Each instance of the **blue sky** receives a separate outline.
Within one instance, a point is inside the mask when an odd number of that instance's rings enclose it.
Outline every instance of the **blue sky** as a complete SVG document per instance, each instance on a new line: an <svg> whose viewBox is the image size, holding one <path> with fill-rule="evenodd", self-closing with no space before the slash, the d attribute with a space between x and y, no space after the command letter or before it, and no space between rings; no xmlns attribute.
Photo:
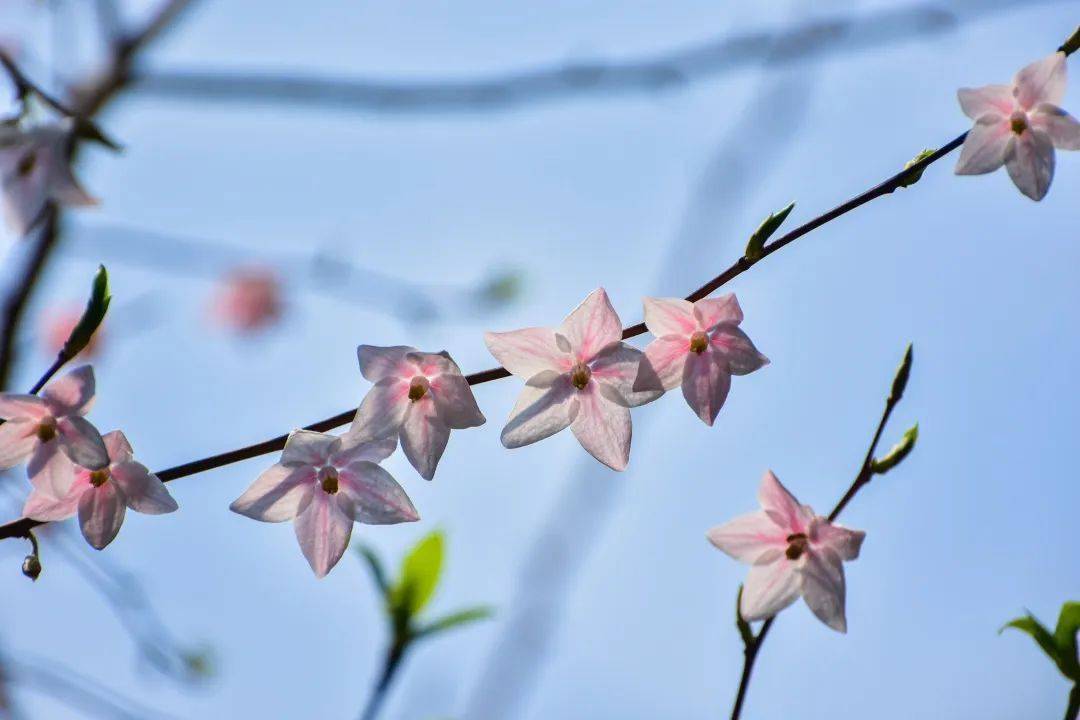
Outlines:
<svg viewBox="0 0 1080 720"><path fill-rule="evenodd" d="M384 718L710 718L727 715L741 668L741 647L732 620L735 591L746 570L703 540L706 528L754 508L758 479L770 467L799 498L824 514L851 483L905 345L914 341L916 359L909 390L884 437L886 447L918 420L920 445L902 467L874 481L844 512L844 523L868 532L861 558L848 567L848 635L830 632L800 604L782 614L759 659L745 717L1001 718L1058 716L1068 688L1028 638L996 630L1027 607L1049 622L1080 585L1073 549L1080 496L1074 457L1080 347L1070 313L1080 298L1075 280L1080 154L1059 153L1055 182L1042 204L1022 198L1004 174L958 179L944 159L916 185L831 223L732 282L746 315L743 327L773 364L735 383L715 428L701 425L676 393L637 411L630 468L619 475L597 465L567 432L526 449L504 451L497 436L519 390L515 379L476 388L488 425L454 434L433 483L422 481L398 453L387 463L425 518L417 525L357 528L354 534L393 558L432 527L448 532L450 560L434 612L483 601L499 609L496 620L434 641L409 658ZM726 74L663 92L575 99L495 112L404 115L161 100L130 93L102 121L127 147L122 156L88 152L81 171L104 205L76 216L37 298L36 314L53 302L81 302L95 263L110 265L116 302L111 349L97 366L99 398L91 418L104 430L122 426L142 460L158 469L281 433L356 405L367 388L356 367L356 344L407 344L450 351L465 371L490 367L482 331L555 323L594 287L604 286L626 324L640 320L642 294L683 295L731 263L763 215L796 200L792 223L804 221L894 172L910 157L967 129L954 89L1008 80L1017 68L1057 47L1076 23L1075 7L1050 1L970 20L974 1L953 7L963 23L952 31L806 63ZM32 586L16 572L24 545L1 544L0 636L5 652L54 659L174 717L353 717L369 690L385 638L369 577L351 556L323 581L313 579L288 525L259 525L226 508L273 457L264 457L170 484L182 512L156 519L132 514L106 555L139 576L159 611L181 636L214 646L219 674L199 691L176 687L146 672L107 606L44 541L45 574ZM155 67L273 68L393 78L460 78L581 59L629 59L735 32L906 4L832 2L811 11L792 3L635 2L269 3L202 3L151 57ZM285 323L266 336L240 341L205 327L210 272L189 273L125 262L125 244L155 243L155 233L219 242L245 256L277 262L291 291ZM494 312L433 323L401 318L363 286L344 289L358 299L310 291L310 272L280 260L328 251L408 282L470 286L502 267L522 268L525 288L518 302ZM19 701L33 717L69 717L63 706L25 691ZM44 43L45 19L23 11L19 28ZM30 355L18 375L27 385L49 359ZM130 229L106 251L91 242ZM1064 107L1080 108L1075 88Z"/></svg>

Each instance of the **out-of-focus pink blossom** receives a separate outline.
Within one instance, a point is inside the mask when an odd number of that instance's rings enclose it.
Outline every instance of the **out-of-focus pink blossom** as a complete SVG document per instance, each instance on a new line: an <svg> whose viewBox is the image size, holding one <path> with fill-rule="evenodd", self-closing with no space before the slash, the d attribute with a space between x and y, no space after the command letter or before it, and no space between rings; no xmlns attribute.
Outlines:
<svg viewBox="0 0 1080 720"><path fill-rule="evenodd" d="M59 353L69 338L72 331L81 319L83 312L83 308L68 308L51 312L45 316L41 333L45 352L51 356ZM78 356L88 360L98 356L102 346L104 334L104 326L99 326L91 336L88 343Z"/></svg>
<svg viewBox="0 0 1080 720"><path fill-rule="evenodd" d="M423 478L432 479L452 429L462 429L481 425L486 421L478 407L470 387L456 363L445 353L424 353L407 346L380 347L361 345L358 349L359 364L364 377L376 384L365 397L357 412L350 434L359 437L392 437L400 440L405 455Z"/></svg>
<svg viewBox="0 0 1080 720"><path fill-rule="evenodd" d="M235 512L263 522L294 521L294 528L301 550L317 577L324 577L340 559L349 542L354 522L373 524L394 524L419 520L419 516L404 490L378 462L389 456L396 446L396 438L361 440L298 429L290 435L279 462L268 469L229 507Z"/></svg>
<svg viewBox="0 0 1080 720"><path fill-rule="evenodd" d="M846 589L843 562L857 558L866 533L844 528L816 515L809 506L801 505L769 470L763 477L758 495L762 510L744 515L708 531L707 538L718 548L733 558L751 565L741 596L740 613L748 621L764 619L775 615L790 605L801 595L815 615L828 626L840 632L846 632L845 599Z"/></svg>
<svg viewBox="0 0 1080 720"><path fill-rule="evenodd" d="M278 275L268 268L252 267L235 268L222 280L213 297L211 308L213 318L221 325L237 332L251 332L263 329L277 322L283 313L282 289Z"/></svg>
<svg viewBox="0 0 1080 720"><path fill-rule="evenodd" d="M623 470L628 464L631 440L630 408L650 402L663 394L660 390L638 390L633 387L642 353L622 342L621 322L602 287L594 291L567 317L559 328L530 328L502 333L486 332L485 340L490 352L509 372L526 380L525 386L500 436L505 447L514 448L534 443L569 427L584 449L613 470Z"/></svg>
<svg viewBox="0 0 1080 720"><path fill-rule="evenodd" d="M716 298L706 298L692 304L686 300L673 298L644 298L645 324L656 339L647 346L634 386L638 390L670 390L681 385L684 398L702 421L711 426L728 395L732 375L745 375L768 364L768 359L758 351L746 334L738 327L744 316L735 295L729 294Z"/></svg>
<svg viewBox="0 0 1080 720"><path fill-rule="evenodd" d="M25 130L12 127L0 127L0 186L8 226L19 235L25 235L41 217L46 204L50 201L69 206L88 206L97 204L97 200L84 190L72 173L68 152L72 138L72 123L66 119Z"/></svg>
<svg viewBox="0 0 1080 720"><path fill-rule="evenodd" d="M0 469L10 468L28 459L28 474L33 484L57 498L67 491L67 485L57 486L51 484L47 470L50 461L61 451L79 466L95 469L108 465L108 451L97 429L83 417L94 403L95 379L91 366L82 366L46 385L40 396L6 393L0 394L0 418L6 421L0 426Z"/></svg>
<svg viewBox="0 0 1080 720"><path fill-rule="evenodd" d="M78 513L82 534L89 544L100 551L116 537L128 508L146 514L158 515L175 511L178 505L159 478L134 459L132 449L123 433L117 430L104 435L103 440L108 452L108 464L95 470L75 465L64 454L57 454L50 460L47 472L53 477L48 485L35 487L23 508L23 515L34 520L55 521L66 519Z"/></svg>
<svg viewBox="0 0 1080 720"><path fill-rule="evenodd" d="M1040 200L1046 195L1052 180L1055 164L1055 149L1080 150L1080 123L1059 107L1066 89L1066 55L1060 51L1020 69L1010 85L991 85L978 88L962 88L957 92L962 111L976 122L966 137L955 171L959 174L981 174L994 171L1004 164L1013 182L1023 194L1034 200Z"/></svg>

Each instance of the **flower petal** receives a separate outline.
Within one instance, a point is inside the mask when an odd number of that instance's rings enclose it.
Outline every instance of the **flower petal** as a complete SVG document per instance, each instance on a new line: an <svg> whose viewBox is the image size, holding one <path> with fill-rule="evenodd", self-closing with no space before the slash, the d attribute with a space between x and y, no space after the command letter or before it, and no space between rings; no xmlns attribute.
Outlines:
<svg viewBox="0 0 1080 720"><path fill-rule="evenodd" d="M305 496L312 489L316 471L310 466L291 467L278 463L265 470L245 492L229 506L232 511L256 520L267 522L280 522L294 518L300 510Z"/></svg>
<svg viewBox="0 0 1080 720"><path fill-rule="evenodd" d="M690 352L687 356L682 379L682 391L685 399L702 421L711 426L724 403L730 389L731 377L724 357L712 347L701 353Z"/></svg>
<svg viewBox="0 0 1080 720"><path fill-rule="evenodd" d="M3 205L8 226L19 235L26 235L41 218L48 199L48 153L32 140L20 142L5 153L2 186Z"/></svg>
<svg viewBox="0 0 1080 720"><path fill-rule="evenodd" d="M22 418L38 421L50 414L44 401L37 396L11 393L1 393L0 398L0 418L9 421Z"/></svg>
<svg viewBox="0 0 1080 720"><path fill-rule="evenodd" d="M41 394L53 415L59 416L72 414L85 415L91 408L95 395L95 379L92 367L88 365L84 365L75 369L63 376L50 382L44 389Z"/></svg>
<svg viewBox="0 0 1080 720"><path fill-rule="evenodd" d="M1014 134L1010 140L1005 152L1005 164L1011 178L1018 189L1026 196L1037 201L1042 199L1046 194L1053 178L1055 162L1054 148L1049 136L1040 130L1028 129L1018 136Z"/></svg>
<svg viewBox="0 0 1080 720"><path fill-rule="evenodd" d="M801 533L806 533L814 516L809 507L801 505L798 501L780 482L773 472L769 469L763 476L758 493L758 501L765 512L788 534Z"/></svg>
<svg viewBox="0 0 1080 720"><path fill-rule="evenodd" d="M57 440L38 444L34 449L27 464L27 476L34 488L54 497L60 498L65 496L75 479L78 468L72 462L65 453L61 451Z"/></svg>
<svg viewBox="0 0 1080 720"><path fill-rule="evenodd" d="M487 421L477 404L471 388L466 380L460 373L445 372L431 380L430 387L439 418L452 429L463 429L482 425Z"/></svg>
<svg viewBox="0 0 1080 720"><path fill-rule="evenodd" d="M132 509L141 513L154 515L170 513L178 510L178 505L161 480L140 463L133 461L126 461L112 465L111 476L121 489L125 503Z"/></svg>
<svg viewBox="0 0 1080 720"><path fill-rule="evenodd" d="M80 415L69 415L57 418L58 441L60 448L76 465L89 469L103 468L109 464L109 455L104 442L99 432L90 422Z"/></svg>
<svg viewBox="0 0 1080 720"><path fill-rule="evenodd" d="M34 420L23 418L18 418L6 422L0 425L0 470L4 470L14 467L29 458L39 440L36 433L38 423Z"/></svg>
<svg viewBox="0 0 1080 720"><path fill-rule="evenodd" d="M414 374L414 368L406 359L406 354L417 352L415 348L407 346L394 346L384 347L365 345L360 345L357 350L358 359L361 372L364 378L372 382L377 382L386 378L407 378Z"/></svg>
<svg viewBox="0 0 1080 720"><path fill-rule="evenodd" d="M603 464L618 472L626 468L629 459L632 431L630 412L628 408L604 398L596 382L591 382L578 393L579 409L571 427L573 433L584 449Z"/></svg>
<svg viewBox="0 0 1080 720"><path fill-rule="evenodd" d="M1080 122L1064 110L1050 103L1044 103L1039 105L1029 117L1032 128L1046 133L1056 148L1067 150L1080 150Z"/></svg>
<svg viewBox="0 0 1080 720"><path fill-rule="evenodd" d="M1001 167L1004 161L1006 148L1012 134L1007 118L995 115L988 115L979 119L967 134L954 173L960 175L973 175L989 173Z"/></svg>
<svg viewBox="0 0 1080 720"><path fill-rule="evenodd" d="M645 324L651 334L659 338L664 336L675 335L681 336L686 340L693 332L704 328L699 327L699 320L694 311L694 305L682 298L663 298L643 297Z"/></svg>
<svg viewBox="0 0 1080 720"><path fill-rule="evenodd" d="M708 531L706 536L713 545L733 558L753 565L767 552L778 549L783 550L787 547L787 533L775 523L769 515L763 511L756 511L735 518Z"/></svg>
<svg viewBox="0 0 1080 720"><path fill-rule="evenodd" d="M79 502L82 492L90 487L87 482L77 488L73 487L66 495L58 499L48 493L37 489L33 490L24 505L22 512L24 517L44 522L60 521L74 516L78 511Z"/></svg>
<svg viewBox="0 0 1080 720"><path fill-rule="evenodd" d="M577 359L582 362L589 362L602 350L622 340L622 324L603 288L599 288L588 295L564 320L558 332L569 340Z"/></svg>
<svg viewBox="0 0 1080 720"><path fill-rule="evenodd" d="M810 523L808 534L812 543L827 548L835 553L843 560L852 560L857 559L863 542L865 538L865 532L850 529L830 523L826 518L816 518Z"/></svg>
<svg viewBox="0 0 1080 720"><path fill-rule="evenodd" d="M736 297L733 293L728 293L716 298L707 298L697 301L694 305L694 313L702 329L710 331L718 325L722 323L737 325L743 321L743 313Z"/></svg>
<svg viewBox="0 0 1080 720"><path fill-rule="evenodd" d="M829 627L842 633L846 633L845 600L845 578L842 563L838 555L825 548L822 552L812 551L807 553L799 571L802 582L802 594L807 604L816 616Z"/></svg>
<svg viewBox="0 0 1080 720"><path fill-rule="evenodd" d="M304 555L316 576L320 578L325 576L341 558L349 542L353 526L353 521L340 506L335 497L317 488L312 494L310 501L294 521L294 528L297 539Z"/></svg>
<svg viewBox="0 0 1080 720"><path fill-rule="evenodd" d="M557 346L554 330L547 328L527 328L514 331L497 333L493 332L485 332L485 342L490 352L503 367L512 374L528 379L542 372L548 371L563 372L573 364L573 359Z"/></svg>
<svg viewBox="0 0 1080 720"><path fill-rule="evenodd" d="M117 535L125 516L125 505L115 483L107 482L99 487L92 487L81 494L78 503L78 511L80 526L83 536L93 548L100 550L107 546Z"/></svg>
<svg viewBox="0 0 1080 720"><path fill-rule="evenodd" d="M378 462L383 460L391 455L397 447L397 434L376 439L367 439L359 435L354 435L351 431L343 436L340 448L330 458L331 464L340 469L352 463L361 461Z"/></svg>
<svg viewBox="0 0 1080 720"><path fill-rule="evenodd" d="M686 358L690 351L687 338L680 335L670 335L653 340L646 348L634 382L634 390L670 390L679 386L682 382Z"/></svg>
<svg viewBox="0 0 1080 720"><path fill-rule="evenodd" d="M1027 111L1042 102L1060 104L1064 96L1066 85L1066 58L1064 53L1059 51L1032 63L1020 70L1014 78L1014 94L1018 103Z"/></svg>
<svg viewBox="0 0 1080 720"><path fill-rule="evenodd" d="M331 454L336 448L332 447L340 438L330 434L306 430L295 430L289 436L282 453L280 463L290 465L301 464L305 465L320 466L327 463Z"/></svg>
<svg viewBox="0 0 1080 720"><path fill-rule="evenodd" d="M501 441L506 448L516 448L542 440L568 427L577 415L579 403L577 393L566 376L549 372L538 375L525 384L501 434Z"/></svg>
<svg viewBox="0 0 1080 720"><path fill-rule="evenodd" d="M409 461L424 479L431 480L447 444L450 432L449 428L438 416L434 400L428 396L413 402L405 414L400 433L400 440L403 451Z"/></svg>
<svg viewBox="0 0 1080 720"><path fill-rule="evenodd" d="M801 579L794 566L783 554L771 563L751 565L744 585L740 603L740 612L743 618L748 621L763 620L773 616L789 606L799 597Z"/></svg>
<svg viewBox="0 0 1080 720"><path fill-rule="evenodd" d="M746 375L770 363L769 359L759 352L745 332L733 325L725 323L717 326L710 340L711 347L726 360L728 372L734 375Z"/></svg>
<svg viewBox="0 0 1080 720"><path fill-rule="evenodd" d="M592 379L599 384L599 389L608 400L627 407L637 407L657 399L663 394L663 389L635 389L635 382L639 375L639 367L645 355L639 350L621 342L599 354L591 365Z"/></svg>
<svg viewBox="0 0 1080 720"><path fill-rule="evenodd" d="M112 463L123 462L131 460L133 456L133 450L125 435L119 430L114 430L102 436L102 439L105 445L109 459Z"/></svg>
<svg viewBox="0 0 1080 720"><path fill-rule="evenodd" d="M963 112L973 120L978 120L985 115L990 114L1007 117L1013 112L1015 103L1011 85L990 85L977 88L961 88L956 92Z"/></svg>
<svg viewBox="0 0 1080 720"><path fill-rule="evenodd" d="M379 381L368 391L356 413L348 434L359 439L376 439L396 435L410 401L408 397L409 389L409 382L392 376Z"/></svg>
<svg viewBox="0 0 1080 720"><path fill-rule="evenodd" d="M419 515L405 491L389 472L372 462L361 462L353 465L341 473L340 493L346 495L351 500L354 519L362 523L382 525L418 521Z"/></svg>

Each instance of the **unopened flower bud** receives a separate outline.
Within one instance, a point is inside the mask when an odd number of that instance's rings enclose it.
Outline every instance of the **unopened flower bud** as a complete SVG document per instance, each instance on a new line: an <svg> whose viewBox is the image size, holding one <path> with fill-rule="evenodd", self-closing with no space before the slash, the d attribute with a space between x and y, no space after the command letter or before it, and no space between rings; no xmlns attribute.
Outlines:
<svg viewBox="0 0 1080 720"><path fill-rule="evenodd" d="M36 554L32 554L25 557L22 566L22 572L25 576L33 581L37 580L42 570L42 566L38 557Z"/></svg>

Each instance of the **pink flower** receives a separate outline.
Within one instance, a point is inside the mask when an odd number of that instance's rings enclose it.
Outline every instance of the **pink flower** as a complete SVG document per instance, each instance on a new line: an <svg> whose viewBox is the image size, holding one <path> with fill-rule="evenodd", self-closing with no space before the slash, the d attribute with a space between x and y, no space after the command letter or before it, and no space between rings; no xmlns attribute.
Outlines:
<svg viewBox="0 0 1080 720"><path fill-rule="evenodd" d="M436 354L424 353L407 346L380 347L361 345L358 349L359 366L364 377L376 384L365 397L356 414L350 435L373 438L390 437L400 440L405 455L423 478L431 480L447 444L451 429L463 429L483 425L486 420L477 405L470 387L456 363L445 352Z"/></svg>
<svg viewBox="0 0 1080 720"><path fill-rule="evenodd" d="M40 218L46 204L50 201L72 206L88 206L97 204L97 200L84 190L73 175L68 156L68 150L72 137L72 123L66 120L26 130L8 127L0 130L0 183L8 224L18 235L25 235Z"/></svg>
<svg viewBox="0 0 1080 720"><path fill-rule="evenodd" d="M137 512L154 515L170 513L178 509L178 505L159 478L133 458L133 450L123 433L118 430L106 434L103 439L108 452L108 464L95 470L75 465L64 455L58 454L50 461L48 472L54 477L49 486L61 488L55 495L46 487L35 487L22 510L25 517L42 521L56 521L66 519L78 513L82 534L89 544L99 550L107 546L117 535L128 507Z"/></svg>
<svg viewBox="0 0 1080 720"><path fill-rule="evenodd" d="M728 294L714 299L703 299L692 304L684 299L644 298L645 324L656 339L647 346L634 386L638 390L670 390L681 384L684 397L689 405L706 425L712 425L729 392L732 375L745 375L767 365L769 360L759 352L745 333L737 327L744 317L735 295Z"/></svg>
<svg viewBox="0 0 1080 720"><path fill-rule="evenodd" d="M28 474L34 485L60 498L67 489L66 485L49 487L46 466L60 448L75 464L89 468L101 468L108 464L107 448L95 427L83 417L93 404L95 389L94 375L91 366L82 366L51 382L44 388L40 396L6 393L0 394L0 418L6 421L0 427L0 469L10 468L28 459Z"/></svg>
<svg viewBox="0 0 1080 720"><path fill-rule="evenodd" d="M741 598L740 613L748 621L764 619L773 616L790 605L801 595L815 615L828 626L840 632L846 632L845 603L845 580L842 561L857 559L865 532L846 529L814 514L811 508L800 504L770 471L766 471L757 496L763 510L744 515L708 531L707 537L716 547L736 559L751 565Z"/></svg>
<svg viewBox="0 0 1080 720"><path fill-rule="evenodd" d="M294 528L301 550L317 577L324 577L340 559L349 542L354 522L373 524L393 524L418 520L419 516L405 492L389 473L376 464L393 452L396 442L393 438L355 442L350 438L298 429L289 436L280 461L261 474L256 480L230 507L235 512L263 522L281 522L294 519Z"/></svg>
<svg viewBox="0 0 1080 720"><path fill-rule="evenodd" d="M623 470L628 463L631 439L631 418L629 409L655 400L663 392L654 390L636 391L633 385L642 353L622 342L622 325L603 288L593 292L567 317L559 328L530 328L504 333L485 333L485 341L491 353L509 372L527 381L502 433L504 447L515 448L537 442L569 426L583 448L604 464L616 470Z"/></svg>
<svg viewBox="0 0 1080 720"><path fill-rule="evenodd" d="M1062 52L1057 52L1022 69L1015 76L1011 85L990 85L975 89L963 88L957 92L963 112L975 122L964 143L955 173L968 175L992 172L1004 164L1014 183L1021 192L1034 200L1041 200L1047 192L1053 176L1055 160L1054 148L1069 150L1080 150L1080 123L1058 106L1064 95L1066 84L1066 55Z"/></svg>
<svg viewBox="0 0 1080 720"><path fill-rule="evenodd" d="M57 355L66 343L82 316L83 308L65 308L48 314L42 324L42 334L44 350L50 355ZM104 326L99 326L91 336L89 342L78 356L87 359L94 358L99 354L104 336Z"/></svg>
<svg viewBox="0 0 1080 720"><path fill-rule="evenodd" d="M280 281L273 271L262 268L236 268L224 278L213 299L211 309L215 320L227 328L242 332L253 332L273 324L281 317L283 310Z"/></svg>

